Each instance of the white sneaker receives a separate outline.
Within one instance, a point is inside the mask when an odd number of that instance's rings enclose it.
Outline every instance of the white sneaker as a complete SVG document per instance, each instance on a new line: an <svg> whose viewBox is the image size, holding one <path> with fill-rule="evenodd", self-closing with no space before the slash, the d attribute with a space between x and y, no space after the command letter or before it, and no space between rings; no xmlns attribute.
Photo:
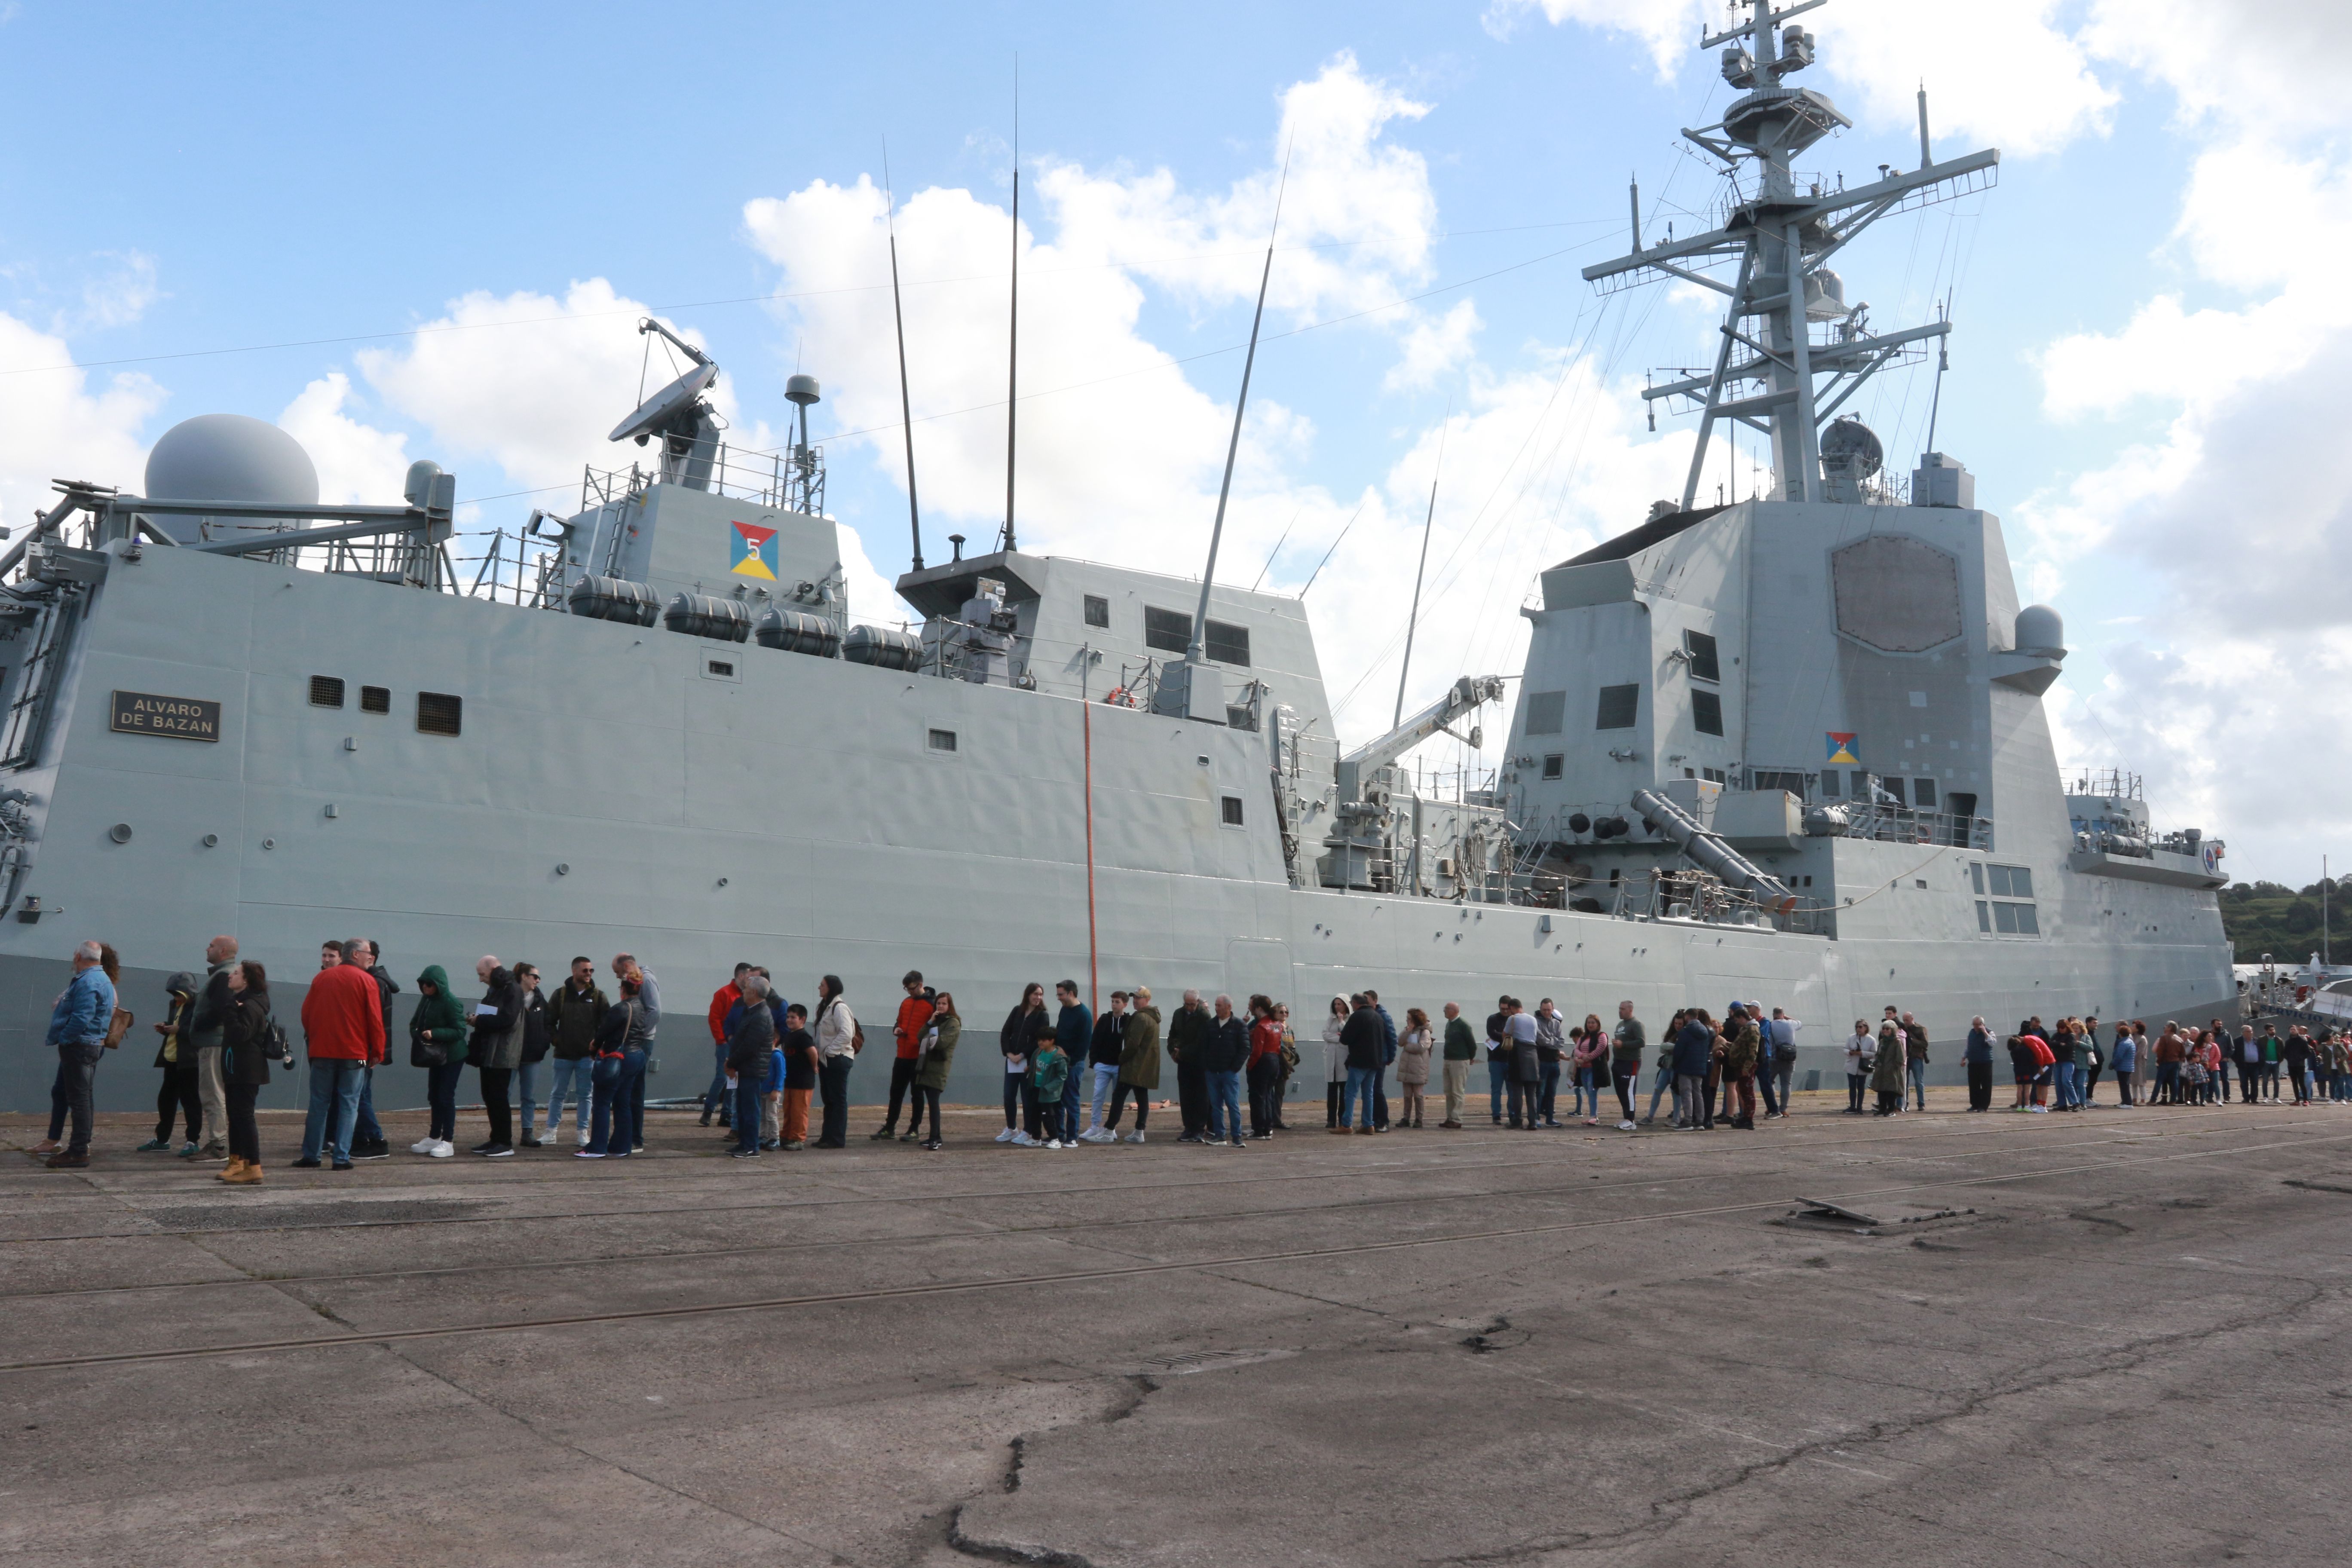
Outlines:
<svg viewBox="0 0 2352 1568"><path fill-rule="evenodd" d="M577 1131L576 1143L582 1147L585 1147L591 1139L589 1130L583 1127Z"/></svg>
<svg viewBox="0 0 2352 1568"><path fill-rule="evenodd" d="M1042 1147L1051 1150L1058 1150L1065 1146L1059 1139L1048 1139L1043 1142Z"/></svg>
<svg viewBox="0 0 2352 1568"><path fill-rule="evenodd" d="M429 1136L409 1146L411 1152L422 1155L430 1155L437 1146L438 1141Z"/></svg>
<svg viewBox="0 0 2352 1568"><path fill-rule="evenodd" d="M1010 1141L1015 1147L1025 1147L1033 1146L1038 1142L1030 1137L1024 1129L1012 1130Z"/></svg>
<svg viewBox="0 0 2352 1568"><path fill-rule="evenodd" d="M1007 1127L995 1137L994 1142L1001 1143L1014 1142L1016 1137L1017 1129Z"/></svg>
<svg viewBox="0 0 2352 1568"><path fill-rule="evenodd" d="M455 1152L454 1143L446 1140L436 1141L427 1152L434 1158L451 1158Z"/></svg>
<svg viewBox="0 0 2352 1568"><path fill-rule="evenodd" d="M1138 1130L1127 1135L1125 1142L1133 1144L1141 1144L1146 1142L1144 1131Z"/></svg>
<svg viewBox="0 0 2352 1568"><path fill-rule="evenodd" d="M1626 1121L1619 1122L1619 1131L1636 1131L1636 1124L1631 1121Z"/></svg>

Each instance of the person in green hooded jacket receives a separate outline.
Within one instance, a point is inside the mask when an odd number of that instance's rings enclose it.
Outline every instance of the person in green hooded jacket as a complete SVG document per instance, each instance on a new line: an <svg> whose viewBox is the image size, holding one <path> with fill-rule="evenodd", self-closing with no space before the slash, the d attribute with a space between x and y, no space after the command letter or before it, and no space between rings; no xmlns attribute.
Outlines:
<svg viewBox="0 0 2352 1568"><path fill-rule="evenodd" d="M947 1084L953 1054L960 1039L961 1019L951 993L942 990L936 994L933 1009L920 1039L914 1085L917 1098L909 1123L911 1132L927 1110L929 1122L929 1136L920 1146L929 1151L941 1150L940 1100Z"/></svg>
<svg viewBox="0 0 2352 1568"><path fill-rule="evenodd" d="M1128 1096L1133 1095L1136 1110L1134 1130L1125 1137L1128 1143L1143 1144L1151 1092L1159 1087L1161 1014L1152 1003L1149 987L1139 986L1133 991L1134 1007L1128 1016L1117 1084L1114 1088L1106 1130L1115 1141L1121 1111Z"/></svg>
<svg viewBox="0 0 2352 1568"><path fill-rule="evenodd" d="M1056 1149L1074 1145L1074 1140L1066 1140L1062 1098L1071 1070L1071 1060L1050 1035L1043 1039L1032 1058L1032 1075L1036 1091L1043 1133L1043 1147Z"/></svg>
<svg viewBox="0 0 2352 1568"><path fill-rule="evenodd" d="M468 1030L462 1005L452 996L445 969L437 964L426 967L416 981L420 994L410 1021L411 1065L426 1068L430 1122L427 1137L412 1146L412 1152L440 1159L454 1156L456 1095L465 1060Z"/></svg>

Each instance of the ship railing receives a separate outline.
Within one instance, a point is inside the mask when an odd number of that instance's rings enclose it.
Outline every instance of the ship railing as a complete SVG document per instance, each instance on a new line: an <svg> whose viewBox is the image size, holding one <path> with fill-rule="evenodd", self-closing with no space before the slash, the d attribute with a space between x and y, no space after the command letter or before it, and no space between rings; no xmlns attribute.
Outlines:
<svg viewBox="0 0 2352 1568"><path fill-rule="evenodd" d="M1807 830L1819 836L1865 838L1882 842L1933 845L1984 851L1994 849L1993 825L1990 818L1873 804L1830 802L1808 813Z"/></svg>
<svg viewBox="0 0 2352 1568"><path fill-rule="evenodd" d="M2070 795L2114 799L2142 799L2142 780L2139 774L2111 767L2103 769L2082 771L2066 792Z"/></svg>
<svg viewBox="0 0 2352 1568"><path fill-rule="evenodd" d="M1589 884L1568 890L1567 908L1580 912L1605 912L1618 919L1637 921L1676 921L1771 929L1790 933L1835 937L1835 910L1830 906L1801 900L1787 909L1769 908L1752 896L1699 869L1659 868L1608 885Z"/></svg>
<svg viewBox="0 0 2352 1568"><path fill-rule="evenodd" d="M824 448L820 445L775 450L739 447L721 442L709 458L688 459L688 468L699 474L707 469L706 491L773 509L824 515L826 471ZM659 474L633 462L626 469L598 469L593 465L584 465L580 510L586 511L629 500L658 480Z"/></svg>

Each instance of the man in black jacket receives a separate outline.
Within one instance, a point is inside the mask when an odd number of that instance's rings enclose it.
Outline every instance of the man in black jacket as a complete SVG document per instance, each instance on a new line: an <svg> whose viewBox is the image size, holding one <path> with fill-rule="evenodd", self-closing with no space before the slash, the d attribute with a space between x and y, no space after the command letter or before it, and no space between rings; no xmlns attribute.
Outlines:
<svg viewBox="0 0 2352 1568"><path fill-rule="evenodd" d="M1167 1052L1176 1064L1181 1117L1184 1130L1179 1142L1202 1143L1205 1139L1209 1124L1208 1087L1206 1076L1207 1033L1212 1020L1196 989L1185 990L1182 1005L1166 1026Z"/></svg>
<svg viewBox="0 0 2352 1568"><path fill-rule="evenodd" d="M520 1147L530 1148L543 1146L535 1132L536 1090L539 1064L546 1058L551 1045L547 1020L547 1003L542 992L541 977L535 965L520 962L513 966L513 974L521 995L523 1043L516 1080L520 1115ZM551 1117L550 1132L554 1131Z"/></svg>
<svg viewBox="0 0 2352 1568"><path fill-rule="evenodd" d="M594 1055L594 1041L610 1003L594 981L594 963L585 956L574 958L569 977L548 1002L545 1020L552 1064L547 1104L547 1128L551 1141L558 1136L567 1090L572 1095L577 1144L584 1148L589 1139L588 1116L593 1099L591 1084Z"/></svg>
<svg viewBox="0 0 2352 1568"><path fill-rule="evenodd" d="M1208 1023L1202 1054L1209 1099L1205 1141L1213 1145L1223 1141L1238 1149L1246 1147L1241 1121L1241 1079L1250 1054L1249 1022L1235 1016L1230 996L1220 994L1214 1001L1214 1016Z"/></svg>
<svg viewBox="0 0 2352 1568"><path fill-rule="evenodd" d="M487 1142L472 1149L475 1154L494 1158L510 1157L514 1151L509 1088L514 1068L520 1062L523 1043L522 1019L523 995L512 974L493 954L478 959L475 971L486 988L484 996L474 1006L467 1061L477 1068L490 1134Z"/></svg>
<svg viewBox="0 0 2352 1568"><path fill-rule="evenodd" d="M1343 1134L1351 1131L1349 1124L1352 1109L1360 1105L1361 1120L1352 1131L1368 1136L1373 1132L1375 1087L1382 1074L1385 1035L1380 1016L1363 994L1350 996L1350 1015L1342 1026L1341 1037L1348 1075L1342 1092L1339 1125L1330 1131Z"/></svg>

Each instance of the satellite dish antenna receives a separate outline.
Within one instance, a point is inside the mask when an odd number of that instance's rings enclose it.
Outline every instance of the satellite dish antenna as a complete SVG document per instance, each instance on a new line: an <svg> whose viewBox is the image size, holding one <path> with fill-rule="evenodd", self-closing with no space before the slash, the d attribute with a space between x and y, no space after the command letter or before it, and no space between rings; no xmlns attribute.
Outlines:
<svg viewBox="0 0 2352 1568"><path fill-rule="evenodd" d="M610 441L634 439L642 446L657 435L663 441L659 479L695 489L709 489L720 426L714 409L703 395L719 379L719 368L708 355L649 317L639 321L639 333L658 333L694 361L692 368L656 393L611 432Z"/></svg>

